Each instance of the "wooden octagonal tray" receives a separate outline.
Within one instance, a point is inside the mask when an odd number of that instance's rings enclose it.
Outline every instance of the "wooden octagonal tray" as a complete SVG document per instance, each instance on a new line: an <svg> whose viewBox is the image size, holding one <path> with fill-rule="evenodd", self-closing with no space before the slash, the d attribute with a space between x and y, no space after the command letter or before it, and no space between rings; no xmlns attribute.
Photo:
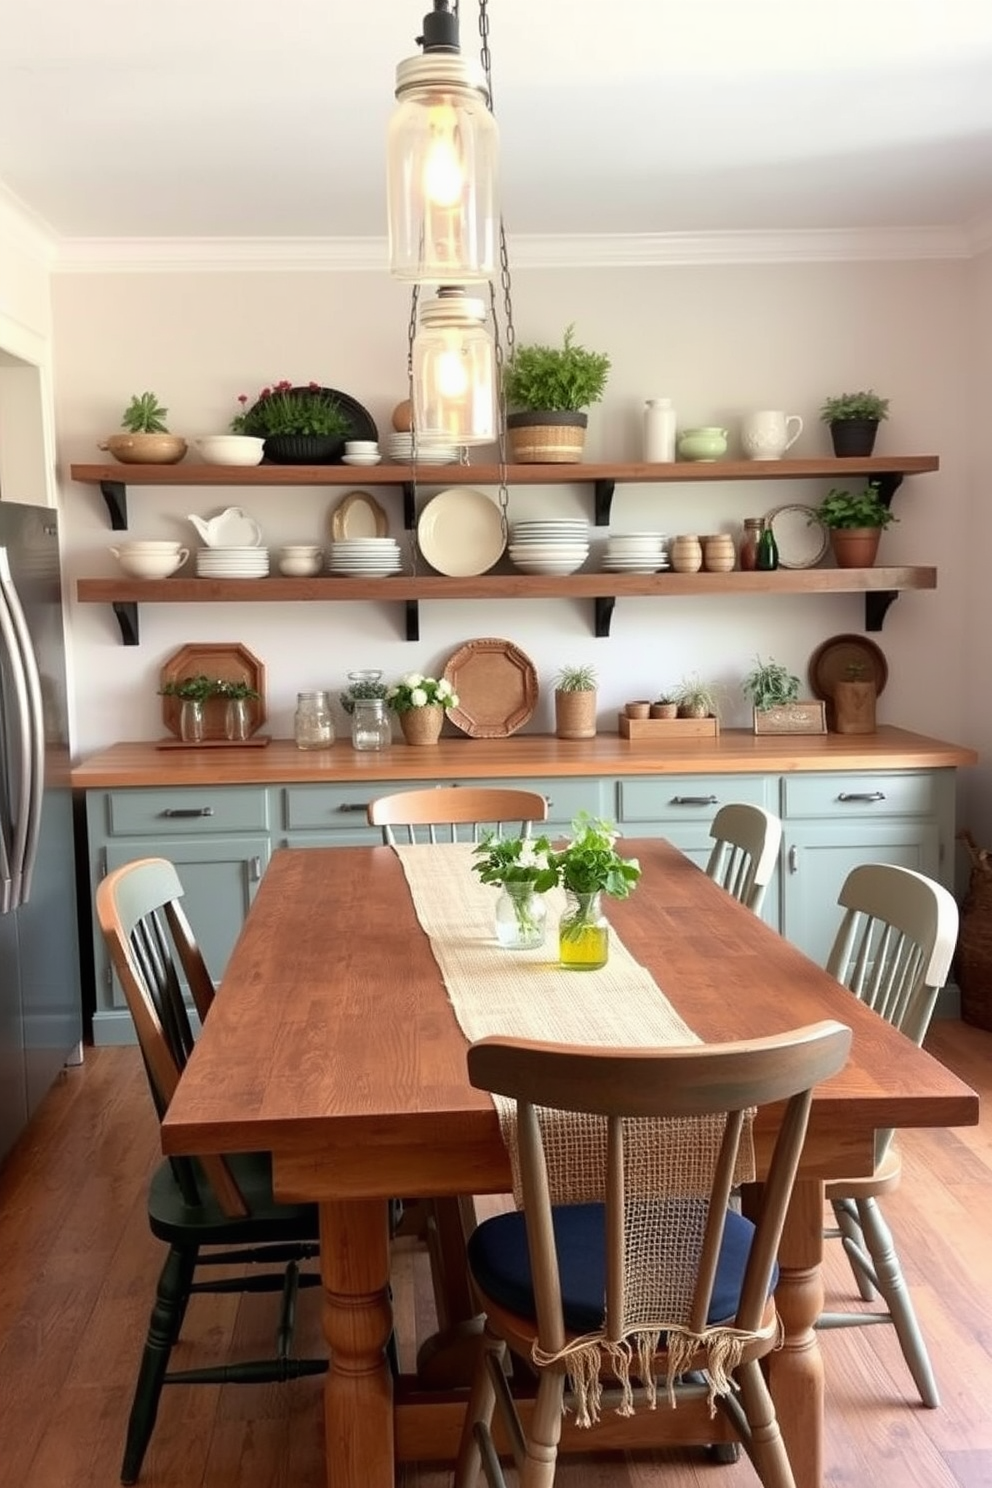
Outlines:
<svg viewBox="0 0 992 1488"><path fill-rule="evenodd" d="M166 661L162 668L160 685L204 674L212 679L228 681L244 681L260 695L247 701L252 723L252 737L244 743L257 744L268 741L257 738L257 731L266 719L264 664L246 647L239 643L190 643L183 646ZM224 719L225 703L222 698L209 699L205 707L205 745L225 744L229 747L240 747L224 737ZM180 739L180 721L181 699L171 695L162 697L164 723L175 739L165 741L165 746L176 747L175 741Z"/></svg>
<svg viewBox="0 0 992 1488"><path fill-rule="evenodd" d="M497 638L478 638L465 643L449 657L442 674L451 684L459 699L458 705L448 710L447 715L455 725L471 738L506 738L528 721L534 713L538 697L538 680L533 663L523 652L509 641Z"/></svg>

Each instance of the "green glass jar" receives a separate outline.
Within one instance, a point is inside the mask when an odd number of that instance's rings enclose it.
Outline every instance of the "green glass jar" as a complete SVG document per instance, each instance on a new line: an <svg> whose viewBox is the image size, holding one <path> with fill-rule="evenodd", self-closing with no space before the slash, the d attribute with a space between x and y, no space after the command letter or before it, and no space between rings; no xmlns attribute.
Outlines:
<svg viewBox="0 0 992 1488"><path fill-rule="evenodd" d="M578 893L566 890L566 909L559 923L559 961L562 969L585 970L597 969L607 964L609 949L609 925L603 913L600 892Z"/></svg>

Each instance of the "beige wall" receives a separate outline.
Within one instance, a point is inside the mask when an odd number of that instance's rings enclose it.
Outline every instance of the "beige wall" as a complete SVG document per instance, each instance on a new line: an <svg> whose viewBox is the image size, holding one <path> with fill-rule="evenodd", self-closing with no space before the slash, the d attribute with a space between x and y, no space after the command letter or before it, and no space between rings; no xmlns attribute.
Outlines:
<svg viewBox="0 0 992 1488"><path fill-rule="evenodd" d="M910 481L895 500L900 521L883 536L883 561L937 564L939 590L900 597L877 638L889 660L890 682L880 704L881 719L973 743L987 724L968 700L970 669L962 639L988 566L971 538L970 444L979 440L983 411L972 400L976 291L992 321L992 266L945 262L520 270L513 278L517 338L556 339L571 320L581 341L610 353L614 367L604 403L592 411L588 458L625 460L639 457L640 408L646 396L672 396L682 424L735 422L750 407L782 407L807 419L795 455L830 452L815 410L825 395L869 384L892 399L892 418L881 430L878 452L939 453L941 472ZM804 676L810 651L830 634L863 630L863 605L852 596L818 598L618 601L609 640L591 635L591 605L569 602L421 604L421 642L402 641L402 606L330 605L143 606L140 648L123 649L110 608L74 605L71 611L78 681L77 740L82 753L119 738L153 738L162 732L157 678L164 659L188 641L240 640L266 662L271 729L287 735L296 691L316 686L338 690L354 666L381 666L390 677L412 668L437 672L451 651L471 636L502 635L522 646L538 666L543 695L532 729L551 727L550 682L559 664L592 661L601 675L601 727L626 698L652 694L691 670L724 686L727 723L747 719L738 683L759 650ZM130 394L152 388L170 408L170 428L187 436L224 429L241 391L251 395L272 378L311 379L347 391L368 407L382 430L405 387L407 293L381 272L56 274L52 288L58 445L71 577L113 574L108 517L98 490L68 482L69 461L100 459L96 441L114 430ZM321 488L246 490L135 488L130 495L131 535L194 537L186 516L240 503L259 521L268 543L325 539L336 495ZM739 530L742 518L788 501L815 502L823 484L759 482L707 486L619 488L613 526L668 531ZM572 487L511 491L510 516L592 514L590 495ZM402 527L398 493L379 492L395 533ZM471 482L453 470L443 483Z"/></svg>

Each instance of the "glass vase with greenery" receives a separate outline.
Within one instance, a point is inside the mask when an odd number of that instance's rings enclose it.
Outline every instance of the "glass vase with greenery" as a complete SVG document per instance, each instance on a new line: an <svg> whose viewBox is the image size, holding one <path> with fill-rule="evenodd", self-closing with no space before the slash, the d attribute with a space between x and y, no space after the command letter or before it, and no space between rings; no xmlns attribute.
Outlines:
<svg viewBox="0 0 992 1488"><path fill-rule="evenodd" d="M472 852L477 861L471 865L483 883L497 887L501 890L495 909L495 924L497 939L507 949L533 949L543 944L547 911L543 895L556 885L558 876L550 861L551 844L547 838L503 838L495 831L485 836Z"/></svg>
<svg viewBox="0 0 992 1488"><path fill-rule="evenodd" d="M605 965L608 958L609 930L602 909L602 895L620 899L628 897L642 874L637 859L622 857L614 847L618 834L613 823L582 812L571 823L572 837L563 849L550 853L549 862L566 894L566 908L559 925L559 957L561 966L568 969L591 970Z"/></svg>

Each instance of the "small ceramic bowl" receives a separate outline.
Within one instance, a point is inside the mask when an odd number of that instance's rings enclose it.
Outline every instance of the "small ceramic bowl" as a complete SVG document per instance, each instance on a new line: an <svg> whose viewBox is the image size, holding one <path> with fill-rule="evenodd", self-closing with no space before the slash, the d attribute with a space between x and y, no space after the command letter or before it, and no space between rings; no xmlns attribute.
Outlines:
<svg viewBox="0 0 992 1488"><path fill-rule="evenodd" d="M342 457L342 463L354 467L364 467L373 466L380 463L382 457L380 453L356 454L345 453Z"/></svg>
<svg viewBox="0 0 992 1488"><path fill-rule="evenodd" d="M278 561L279 572L285 576L315 576L320 574L322 569L322 557L319 552L316 556L281 556Z"/></svg>
<svg viewBox="0 0 992 1488"><path fill-rule="evenodd" d="M245 435L226 434L224 435L204 436L194 441L195 446L206 463L231 466L254 466L259 464L263 457L264 439Z"/></svg>
<svg viewBox="0 0 992 1488"><path fill-rule="evenodd" d="M375 454L379 453L378 441L374 440L352 440L345 442L344 447L345 453L352 455L363 454Z"/></svg>
<svg viewBox="0 0 992 1488"><path fill-rule="evenodd" d="M178 570L186 561L190 552L186 547L170 546L170 551L128 551L125 545L121 547L111 547L109 551L118 561L123 572L131 577L142 579L161 579L169 576Z"/></svg>

